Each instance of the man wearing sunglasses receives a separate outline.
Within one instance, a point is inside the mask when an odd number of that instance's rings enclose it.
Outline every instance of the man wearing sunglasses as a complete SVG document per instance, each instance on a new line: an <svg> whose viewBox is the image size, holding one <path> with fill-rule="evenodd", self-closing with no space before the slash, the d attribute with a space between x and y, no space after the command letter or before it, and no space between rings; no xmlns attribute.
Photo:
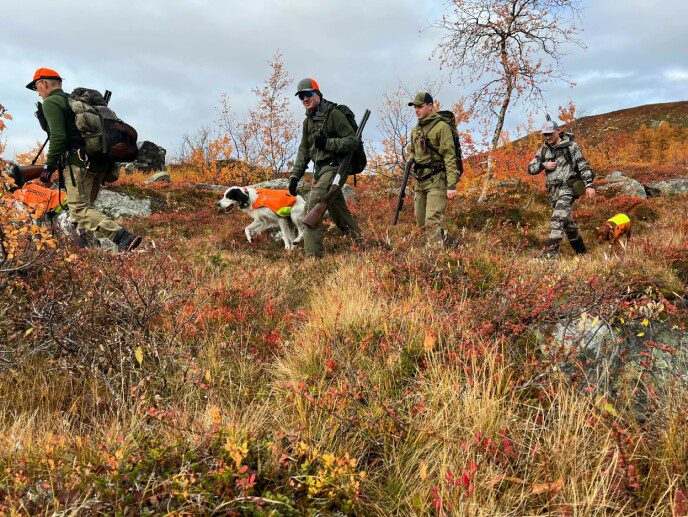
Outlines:
<svg viewBox="0 0 688 517"><path fill-rule="evenodd" d="M575 200L583 196L591 199L595 197L594 174L589 164L583 155L581 147L573 141L572 135L560 131L558 126L554 121L548 120L541 129L545 143L527 167L529 174L536 175L544 171L546 176L546 187L553 211L550 223L551 230L548 241L539 258L555 258L558 254L561 243L565 234L576 254L583 254L587 252L585 244L577 226L573 220L572 207Z"/></svg>
<svg viewBox="0 0 688 517"><path fill-rule="evenodd" d="M303 123L301 140L290 179L289 194L296 195L298 182L304 174L310 162L314 163L314 185L309 194L306 204L306 214L312 209L320 198L324 197L331 186L342 159L357 148L359 142L351 125L344 114L332 103L324 99L315 79L305 78L298 83L296 93L306 111L306 117ZM340 190L329 202L328 209L331 219L342 232L358 240L362 239L362 232L348 207ZM319 223L315 230L307 227L304 236L304 250L306 255L321 258L324 254L323 242L324 232L323 224ZM343 177L342 184L347 180Z"/></svg>
<svg viewBox="0 0 688 517"><path fill-rule="evenodd" d="M81 236L75 245L82 247L87 247L86 232L95 232L96 236L110 239L117 245L120 252L133 251L141 242L141 237L133 234L122 228L114 221L93 207L103 180L115 164L106 159L86 161L81 149L83 145L83 139L75 121L75 115L69 105L68 96L62 89L62 78L56 71L46 68L40 68L35 73L33 79L26 87L31 90L36 91L43 101L42 110L47 125L46 130L50 138L50 142L46 158L45 169L40 178L43 183L50 183L53 175L58 170L66 172L65 184L71 222L77 227Z"/></svg>

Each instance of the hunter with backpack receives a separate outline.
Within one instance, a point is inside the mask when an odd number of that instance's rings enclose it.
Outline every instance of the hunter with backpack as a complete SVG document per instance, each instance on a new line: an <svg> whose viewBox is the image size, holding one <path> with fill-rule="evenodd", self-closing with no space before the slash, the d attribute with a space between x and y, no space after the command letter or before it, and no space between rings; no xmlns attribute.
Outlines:
<svg viewBox="0 0 688 517"><path fill-rule="evenodd" d="M297 94L307 112L303 123L302 136L297 155L290 178L289 191L291 195L296 195L298 182L303 176L309 163L314 162L314 184L306 201L306 212L309 213L322 198L327 200L327 206L331 219L342 232L359 241L363 239L363 233L349 209L340 189L327 199L330 188L335 180L341 162L351 156L350 165L347 172L339 177L339 185L343 185L348 175L360 173L365 169L366 163L365 153L356 133L358 126L354 114L348 107L331 102L324 99L317 83L314 79L306 78L297 83ZM318 221L314 228L307 226L304 235L304 250L307 256L321 257L324 255L323 241L324 231L322 223Z"/></svg>
<svg viewBox="0 0 688 517"><path fill-rule="evenodd" d="M94 232L98 236L112 240L121 252L133 251L141 242L141 238L120 227L117 223L93 207L102 183L117 180L115 161L130 161L136 157L136 131L120 120L107 106L107 99L97 91L79 88L69 95L62 90L62 77L52 69L39 68L27 88L38 92L43 101L37 114L43 128L48 133L49 143L45 166L40 178L43 183L49 184L55 172L59 173L60 188L65 187L71 222L76 226L81 236L76 245L87 247L87 232Z"/></svg>
<svg viewBox="0 0 688 517"><path fill-rule="evenodd" d="M545 171L547 191L553 211L550 222L550 233L548 242L539 257L544 259L557 257L564 235L568 238L570 244L577 255L586 253L587 249L579 230L573 219L572 210L573 203L580 197L595 198L594 174L589 164L583 155L581 147L573 140L573 134L561 132L557 124L549 118L541 129L545 142L528 166L528 174L535 175Z"/></svg>
<svg viewBox="0 0 688 517"><path fill-rule="evenodd" d="M450 239L441 224L447 201L456 198L456 186L463 172L461 149L453 114L449 112L434 112L434 100L428 92L420 92L408 105L414 107L419 122L412 131L408 148L415 178L414 197L414 209L417 226L427 228L428 243L449 243Z"/></svg>

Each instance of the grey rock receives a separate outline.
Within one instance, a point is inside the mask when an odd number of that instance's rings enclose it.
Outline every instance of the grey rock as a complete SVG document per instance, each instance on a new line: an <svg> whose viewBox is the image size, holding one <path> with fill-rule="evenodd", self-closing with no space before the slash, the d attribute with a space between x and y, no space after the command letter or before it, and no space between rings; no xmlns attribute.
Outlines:
<svg viewBox="0 0 688 517"><path fill-rule="evenodd" d="M276 179L269 180L255 184L249 185L246 187L253 188L258 188L280 190L287 190L289 185L289 178L278 178ZM195 185L196 190L204 190L218 192L222 192L231 187L224 185L208 184L200 183ZM298 187L300 191L307 190L307 183L299 180Z"/></svg>
<svg viewBox="0 0 688 517"><path fill-rule="evenodd" d="M146 217L152 214L151 200L147 198L140 199L124 194L116 192L110 190L102 189L95 203L95 208L107 215L115 219L135 217Z"/></svg>
<svg viewBox="0 0 688 517"><path fill-rule="evenodd" d="M351 185L347 184L345 184L342 189L342 193L344 197L345 200L350 201L357 201L356 194L354 189Z"/></svg>
<svg viewBox="0 0 688 517"><path fill-rule="evenodd" d="M171 182L171 178L169 173L165 171L161 171L153 175L148 179L144 183L149 184L155 182L160 182L169 183Z"/></svg>
<svg viewBox="0 0 688 517"><path fill-rule="evenodd" d="M580 318L571 322L558 322L555 326L553 334L554 342L558 348L562 349L568 352L572 350L577 349L585 352L598 354L604 347L611 337L609 328L604 322L590 318L584 320Z"/></svg>
<svg viewBox="0 0 688 517"><path fill-rule="evenodd" d="M578 317L556 323L551 330L552 341L545 339L545 333L537 333L541 351L565 373L576 374L583 373L589 384L598 388L603 392L615 392L629 386L646 386L648 391L639 390L634 402L635 409L641 414L646 412L650 403L647 397L650 388L658 395L665 395L677 389L688 392L688 332L657 323L645 326L639 321L629 321L621 328L613 329L603 321L590 316L586 318Z"/></svg>
<svg viewBox="0 0 688 517"><path fill-rule="evenodd" d="M646 187L648 192L652 197L672 195L684 195L688 194L688 178L678 178L657 182L649 183Z"/></svg>
<svg viewBox="0 0 688 517"><path fill-rule="evenodd" d="M138 170L146 172L158 171L162 171L166 170L165 160L166 150L152 142L148 141L138 142L137 145L139 149L137 158L135 161L125 165L125 171L128 173Z"/></svg>
<svg viewBox="0 0 688 517"><path fill-rule="evenodd" d="M647 193L644 186L638 181L628 177L621 172L615 171L606 178L608 182L604 185L598 187L598 191L602 193L612 190L613 191L617 191L622 194L642 198L647 198Z"/></svg>
<svg viewBox="0 0 688 517"><path fill-rule="evenodd" d="M229 188L229 187L222 185L211 184L197 183L194 188L198 190L208 191L215 192L223 192Z"/></svg>

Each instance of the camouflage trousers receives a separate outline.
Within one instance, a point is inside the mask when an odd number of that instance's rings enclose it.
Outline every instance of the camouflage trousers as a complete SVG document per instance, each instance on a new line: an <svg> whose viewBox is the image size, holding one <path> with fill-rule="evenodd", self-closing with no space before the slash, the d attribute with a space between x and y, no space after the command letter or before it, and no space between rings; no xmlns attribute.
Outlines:
<svg viewBox="0 0 688 517"><path fill-rule="evenodd" d="M342 232L356 238L361 238L363 233L349 209L341 191L340 191L328 201L328 212L331 219ZM333 167L328 167L322 169L306 201L306 214L317 204L318 200L325 196L332 184L337 169ZM314 230L306 226L304 236L304 250L307 256L324 257L324 251L323 243L324 237L324 228L322 220Z"/></svg>
<svg viewBox="0 0 688 517"><path fill-rule="evenodd" d="M572 212L572 208L576 197L571 189L567 187L561 187L555 190L550 189L550 200L553 210L550 222L550 241L562 241L565 234L568 238L570 242L581 237L578 228L573 219Z"/></svg>
<svg viewBox="0 0 688 517"><path fill-rule="evenodd" d="M70 221L75 224L79 230L92 231L99 237L104 237L112 240L120 227L117 223L93 207L99 192L103 178L108 174L107 172L97 173L90 172L84 168L74 165L67 165L64 172L67 199L70 215Z"/></svg>
<svg viewBox="0 0 688 517"><path fill-rule="evenodd" d="M441 231L441 224L447 202L447 183L446 174L441 173L421 182L416 181L414 191L414 209L417 226L426 228L427 236L429 243L439 242L442 238Z"/></svg>

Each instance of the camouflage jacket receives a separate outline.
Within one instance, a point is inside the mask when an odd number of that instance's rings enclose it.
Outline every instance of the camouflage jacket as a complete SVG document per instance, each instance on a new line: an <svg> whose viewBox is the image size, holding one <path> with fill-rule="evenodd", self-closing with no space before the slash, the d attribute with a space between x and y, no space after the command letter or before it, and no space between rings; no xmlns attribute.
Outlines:
<svg viewBox="0 0 688 517"><path fill-rule="evenodd" d="M528 173L534 176L545 170L546 175L546 183L548 187L555 187L563 185L569 185L575 180L579 178L584 181L586 188L594 188L594 174L588 162L583 155L581 147L566 134L562 134L561 141L555 148L546 143L537 153L528 166ZM556 168L552 171L546 171L543 164L553 160L556 164Z"/></svg>
<svg viewBox="0 0 688 517"><path fill-rule="evenodd" d="M416 161L416 174L421 177L429 172L418 166L445 166L447 177L447 183L450 187L454 187L458 181L458 175L453 135L450 126L436 113L432 113L419 121L411 133L411 140L408 146L410 157ZM423 142L426 137L429 142L440 154L433 151ZM428 132L427 126L432 126Z"/></svg>
<svg viewBox="0 0 688 517"><path fill-rule="evenodd" d="M340 110L333 108L331 103L323 99L315 110L308 110L303 124L301 140L291 176L300 179L311 161L315 163L315 177L317 178L321 169L328 166L337 166L342 158L356 149L359 144L354 131L346 117ZM327 138L326 148L322 150L315 147L314 138L318 132L322 132Z"/></svg>

